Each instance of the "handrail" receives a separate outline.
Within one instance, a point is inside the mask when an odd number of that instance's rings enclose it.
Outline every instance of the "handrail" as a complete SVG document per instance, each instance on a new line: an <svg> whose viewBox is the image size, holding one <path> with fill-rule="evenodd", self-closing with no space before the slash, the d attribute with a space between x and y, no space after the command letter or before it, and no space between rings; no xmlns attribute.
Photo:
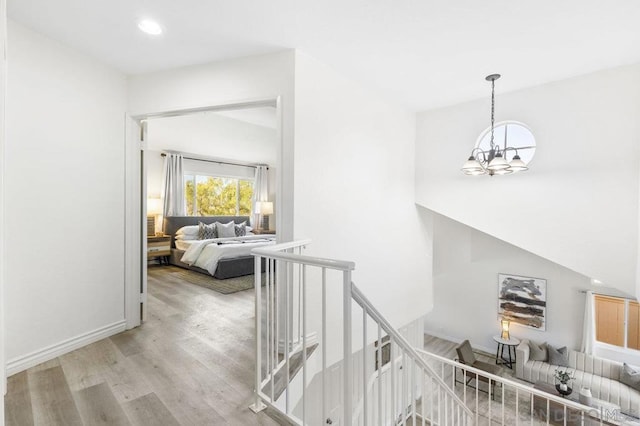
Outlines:
<svg viewBox="0 0 640 426"><path fill-rule="evenodd" d="M400 334L394 329L391 325L379 312L356 286L352 282L352 297L362 308L367 310L367 312L375 321L379 323L384 330L397 342L400 347L411 355L422 368L428 372L445 391L450 396L463 408L468 415L473 416L473 413L455 393L433 369L420 355L416 349Z"/></svg>
<svg viewBox="0 0 640 426"><path fill-rule="evenodd" d="M355 268L355 262L337 260L290 253L279 252L273 250L283 250L277 245L268 248L260 247L252 250L250 254L266 257L273 259L301 263L314 266L333 269L343 271L353 271ZM290 248L297 247L299 245L287 247Z"/></svg>
<svg viewBox="0 0 640 426"><path fill-rule="evenodd" d="M450 409L453 416L454 405L459 423L461 415L465 424L473 417L473 412L428 362L382 315L353 283L351 277L355 266L354 262L303 255L302 251L311 240L298 240L253 249L255 273L256 366L255 371L255 400L251 407L254 412L262 410L266 404L273 407L281 394L279 411L296 424L307 424L307 373L321 374L322 398L321 423L330 422L327 400L328 396L329 370L326 364L326 350L327 271L340 271L342 276L343 343L342 378L341 423L350 426L354 424L354 416L365 424L376 414L367 403L369 393L374 392L367 378L366 352L368 343L366 325L367 318L376 322L379 342L383 330L389 337L393 345L392 351L399 351L402 358L401 371L394 374L397 361L395 355L385 387L390 387L390 406L385 411L385 422L390 415L392 423L400 411L403 416L413 415L414 422L417 414L414 404L417 400L415 380L430 380L431 386L435 386L438 401L443 401L446 419ZM322 317L319 344L322 348L322 368L316 372L314 365L309 371L307 365L308 319L307 298L307 267L322 268L321 282L322 301L319 310L311 313ZM362 381L353 377L353 322L355 318L352 309L354 302L361 307L364 330L362 335L363 367ZM302 366L300 372L303 386L302 393L292 392L290 370L292 350L291 344L297 341L302 347ZM358 392L362 391L362 404L355 407L352 397L355 393L354 380L358 381ZM276 395L274 385L278 373L285 386L284 392ZM293 416L292 404L301 404L302 415L299 420ZM382 398L382 378L378 377L378 400ZM272 390L262 390L270 381ZM378 422L382 421L382 411L378 410ZM412 368L403 370L406 360ZM280 341L284 346L284 354L279 349ZM382 351L378 351L379 363ZM262 259L267 261L262 267Z"/></svg>
<svg viewBox="0 0 640 426"><path fill-rule="evenodd" d="M525 392L533 394L569 407L584 411L591 411L594 407L587 406L559 396L531 387L522 384L508 379L504 377L498 376L483 370L478 369L466 364L461 363L441 356L415 347L415 351L422 354L458 368L466 370L483 377L486 377L498 383L505 383L510 386Z"/></svg>
<svg viewBox="0 0 640 426"><path fill-rule="evenodd" d="M310 239L305 239L303 240L298 240L270 245L261 247L258 249L269 251L278 251L305 246L311 243L313 241Z"/></svg>

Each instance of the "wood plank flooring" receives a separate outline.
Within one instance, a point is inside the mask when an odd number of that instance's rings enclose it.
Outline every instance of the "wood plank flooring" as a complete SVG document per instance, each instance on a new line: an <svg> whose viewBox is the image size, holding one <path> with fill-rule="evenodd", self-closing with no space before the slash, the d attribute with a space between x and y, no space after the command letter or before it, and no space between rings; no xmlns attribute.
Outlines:
<svg viewBox="0 0 640 426"><path fill-rule="evenodd" d="M280 425L263 412L256 415L248 409L252 398L254 362L254 299L253 290L224 295L180 280L171 274L178 268L149 266L148 319L143 326L100 341L8 378L8 392L5 398L6 426L54 425L142 425L146 426L201 425Z"/></svg>

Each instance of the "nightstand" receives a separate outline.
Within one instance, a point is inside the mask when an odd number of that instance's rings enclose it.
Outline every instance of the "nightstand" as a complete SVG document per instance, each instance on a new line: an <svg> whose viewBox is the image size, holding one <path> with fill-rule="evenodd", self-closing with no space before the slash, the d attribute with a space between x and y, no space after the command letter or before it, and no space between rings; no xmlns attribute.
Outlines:
<svg viewBox="0 0 640 426"><path fill-rule="evenodd" d="M274 230L267 230L253 229L252 231L253 233L258 235L261 234L276 234L276 231Z"/></svg>
<svg viewBox="0 0 640 426"><path fill-rule="evenodd" d="M161 265L164 261L168 265L168 259L171 253L170 248L171 236L147 236L147 260L157 259Z"/></svg>

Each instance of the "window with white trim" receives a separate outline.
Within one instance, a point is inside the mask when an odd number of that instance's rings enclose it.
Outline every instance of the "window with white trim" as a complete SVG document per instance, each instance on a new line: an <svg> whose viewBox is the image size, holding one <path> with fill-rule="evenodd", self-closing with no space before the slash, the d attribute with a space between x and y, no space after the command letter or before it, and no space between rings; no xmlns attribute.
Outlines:
<svg viewBox="0 0 640 426"><path fill-rule="evenodd" d="M596 341L628 349L640 350L640 304L635 301L618 297L599 295L595 295Z"/></svg>
<svg viewBox="0 0 640 426"><path fill-rule="evenodd" d="M186 214L190 216L251 216L254 183L253 179L245 179L230 177L190 173L184 173Z"/></svg>

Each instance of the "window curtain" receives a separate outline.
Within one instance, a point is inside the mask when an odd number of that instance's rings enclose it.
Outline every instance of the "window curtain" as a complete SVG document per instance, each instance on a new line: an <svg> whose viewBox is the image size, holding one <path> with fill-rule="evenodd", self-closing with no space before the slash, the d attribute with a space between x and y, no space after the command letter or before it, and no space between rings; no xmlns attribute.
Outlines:
<svg viewBox="0 0 640 426"><path fill-rule="evenodd" d="M263 165L256 167L254 183L253 202L254 222L253 222L256 227L259 223L259 217L260 215L255 212L257 212L256 203L262 201L268 201L268 167Z"/></svg>
<svg viewBox="0 0 640 426"><path fill-rule="evenodd" d="M166 154L164 163L163 186L163 216L184 216L186 211L184 193L184 183L183 158L181 154Z"/></svg>
<svg viewBox="0 0 640 426"><path fill-rule="evenodd" d="M587 291L586 293L585 310L583 326L583 338L581 347L581 351L589 355L593 355L595 340L595 299L593 291Z"/></svg>

